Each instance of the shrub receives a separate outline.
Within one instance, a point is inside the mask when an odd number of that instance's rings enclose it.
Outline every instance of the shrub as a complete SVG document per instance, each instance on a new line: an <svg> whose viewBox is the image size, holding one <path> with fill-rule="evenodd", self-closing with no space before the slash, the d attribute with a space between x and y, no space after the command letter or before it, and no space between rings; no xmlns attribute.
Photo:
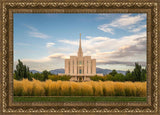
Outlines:
<svg viewBox="0 0 160 115"><path fill-rule="evenodd" d="M62 81L57 81L47 80L42 82L38 80L33 79L33 81L30 81L26 79L24 79L21 81L14 80L14 95L17 96L146 96L146 82L122 82L104 81L106 82L101 81L97 81L81 82Z"/></svg>
<svg viewBox="0 0 160 115"><path fill-rule="evenodd" d="M77 96L81 95L81 85L80 87L79 83L75 82L71 82L71 87L70 85L71 89L71 96Z"/></svg>
<svg viewBox="0 0 160 115"><path fill-rule="evenodd" d="M14 86L13 84L14 91L14 95L17 96L22 96L23 90L22 82L17 80L14 80Z"/></svg>
<svg viewBox="0 0 160 115"><path fill-rule="evenodd" d="M103 92L104 96L114 96L115 95L114 86L114 82L110 81L106 82L103 82Z"/></svg>

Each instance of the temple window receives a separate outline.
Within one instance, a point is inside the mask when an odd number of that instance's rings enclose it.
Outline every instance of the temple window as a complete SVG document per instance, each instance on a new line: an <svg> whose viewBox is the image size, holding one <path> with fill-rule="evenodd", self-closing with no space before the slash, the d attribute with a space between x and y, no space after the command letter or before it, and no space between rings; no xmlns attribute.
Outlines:
<svg viewBox="0 0 160 115"><path fill-rule="evenodd" d="M79 73L81 74L82 73L80 68Z"/></svg>

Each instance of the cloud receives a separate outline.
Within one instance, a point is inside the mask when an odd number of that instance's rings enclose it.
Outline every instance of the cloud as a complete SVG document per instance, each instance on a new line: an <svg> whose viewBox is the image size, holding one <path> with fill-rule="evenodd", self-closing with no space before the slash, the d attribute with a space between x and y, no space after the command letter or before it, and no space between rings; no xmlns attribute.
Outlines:
<svg viewBox="0 0 160 115"><path fill-rule="evenodd" d="M101 24L98 28L98 29L108 33L114 34L114 32L112 28L111 28L106 24L102 25Z"/></svg>
<svg viewBox="0 0 160 115"><path fill-rule="evenodd" d="M132 28L128 31L133 32L138 32L147 27L145 26L147 25L140 25L136 28Z"/></svg>
<svg viewBox="0 0 160 115"><path fill-rule="evenodd" d="M95 51L95 49L99 50L100 51L106 52L107 51L111 51L115 50L114 51L120 48L120 47L134 45L132 44L137 44L138 40L135 39L139 38L144 37L145 40L146 38L146 33L144 32L145 33L141 33L133 35L128 36L124 36L118 39L106 37L91 37L90 35L90 39L82 40L82 45L84 48L84 50L91 50Z"/></svg>
<svg viewBox="0 0 160 115"><path fill-rule="evenodd" d="M111 22L111 23L100 25L99 24L98 29L103 31L106 32L113 34L114 34L114 29L116 28L128 30L131 32L138 32L147 27L145 26L147 25L141 25L140 22L144 20L145 18L146 20L146 14L140 14L135 16L131 16L131 14L126 14L122 15L116 19Z"/></svg>
<svg viewBox="0 0 160 115"><path fill-rule="evenodd" d="M104 64L108 64L119 65L119 64L129 66L134 66L135 64L135 62L127 61L129 62L125 61L111 61L107 62L97 62L98 65ZM146 62L144 61L139 61L138 63L142 66L146 66Z"/></svg>
<svg viewBox="0 0 160 115"><path fill-rule="evenodd" d="M29 25L25 25L27 28L33 31L37 31L39 30L34 27Z"/></svg>
<svg viewBox="0 0 160 115"><path fill-rule="evenodd" d="M50 61L50 58L46 57L42 57L44 58L36 59L22 59L23 62L30 62L33 63L31 62L35 63L33 62L37 63L41 63Z"/></svg>
<svg viewBox="0 0 160 115"><path fill-rule="evenodd" d="M104 37L98 37L86 36L86 39L82 39L82 48L84 56L88 56L87 55L91 56L97 60L97 63L102 62L118 61L122 61L123 62L124 60L129 62L132 61L133 63L136 62L141 62L146 61L146 32L141 33L128 36L124 36L118 39L114 38ZM68 42L63 42L69 51L65 51L64 55L65 57L69 57L71 55L77 55L78 47L78 41L68 40L66 41ZM77 46L76 44L77 42Z"/></svg>
<svg viewBox="0 0 160 115"><path fill-rule="evenodd" d="M132 25L137 23L145 19L146 15L142 14L144 15L141 15L131 16L131 14L125 14L123 15L119 18L110 23L109 25L113 27L124 27Z"/></svg>
<svg viewBox="0 0 160 115"><path fill-rule="evenodd" d="M35 70L39 71L48 70L53 70L59 68L64 68L64 58L63 54L54 54L38 59L21 59L22 62L30 68L30 70ZM14 63L14 69L15 69L18 62L16 60Z"/></svg>
<svg viewBox="0 0 160 115"><path fill-rule="evenodd" d="M51 61L51 60L56 58L63 59L64 55L65 54L58 53L54 53L56 54L49 55L49 56L38 59L22 59L22 61L27 62L35 62L39 63L43 62L47 62Z"/></svg>
<svg viewBox="0 0 160 115"><path fill-rule="evenodd" d="M52 42L50 42L46 44L46 47L49 48L53 46L54 45L56 44Z"/></svg>
<svg viewBox="0 0 160 115"><path fill-rule="evenodd" d="M53 54L49 56L47 56L51 59L55 58L59 58L64 59L64 54L60 53L57 53Z"/></svg>
<svg viewBox="0 0 160 115"><path fill-rule="evenodd" d="M28 33L30 37L40 38L45 39L50 38L50 36L45 34L41 32L39 32L39 30L32 26L26 25L25 25L30 31Z"/></svg>
<svg viewBox="0 0 160 115"><path fill-rule="evenodd" d="M50 38L48 35L38 32L29 32L29 35L32 37L45 39Z"/></svg>
<svg viewBox="0 0 160 115"><path fill-rule="evenodd" d="M146 59L146 32L142 32L144 33L135 34L128 36L124 36L120 38L113 38L100 36L96 37L92 36L86 36L86 39L82 39L82 45L83 55L86 56L90 56L95 59L97 63L97 67L104 66L105 67L109 65L118 65L116 64L127 65L124 67L130 66L134 66L134 63L137 62L144 65L145 67ZM71 56L77 56L79 41L77 40L60 40L58 41L62 43L59 47L55 46L48 48L53 51L48 56L38 59L23 59L22 61L32 69L41 70L47 69L48 70L60 68L64 68L64 59L66 59L70 57Z"/></svg>
<svg viewBox="0 0 160 115"><path fill-rule="evenodd" d="M78 45L78 41L74 41L66 40L57 40L60 42L69 44L74 45Z"/></svg>
<svg viewBox="0 0 160 115"><path fill-rule="evenodd" d="M137 41L137 44L131 45L120 47L117 51L113 52L111 58L115 58L113 57L120 58L127 57L130 56L128 57L134 56L135 58L135 55L139 55L143 54L145 58L146 56L145 57L146 49L146 40L144 36L142 39L142 36L140 40L140 38L134 40Z"/></svg>

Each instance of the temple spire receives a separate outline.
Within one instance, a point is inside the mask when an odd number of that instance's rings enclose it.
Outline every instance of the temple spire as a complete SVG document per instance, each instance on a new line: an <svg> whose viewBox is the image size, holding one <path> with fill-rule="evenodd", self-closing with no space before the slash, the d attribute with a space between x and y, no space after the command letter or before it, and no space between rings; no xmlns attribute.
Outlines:
<svg viewBox="0 0 160 115"><path fill-rule="evenodd" d="M79 48L81 48L81 34L80 32L80 37L79 44Z"/></svg>
<svg viewBox="0 0 160 115"><path fill-rule="evenodd" d="M78 57L82 57L83 55L82 49L81 46L81 32L80 35L79 44Z"/></svg>

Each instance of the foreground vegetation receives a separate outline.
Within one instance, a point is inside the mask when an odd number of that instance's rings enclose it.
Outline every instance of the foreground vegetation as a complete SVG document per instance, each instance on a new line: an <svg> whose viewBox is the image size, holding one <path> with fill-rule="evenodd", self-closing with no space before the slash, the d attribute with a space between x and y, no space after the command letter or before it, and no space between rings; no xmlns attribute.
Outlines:
<svg viewBox="0 0 160 115"><path fill-rule="evenodd" d="M40 102L38 101L43 102L71 102L69 101L74 102L78 101L83 102L98 102L96 101L102 102L106 102L104 101L111 102L135 102L139 101L140 102L144 102L146 101L146 97L101 97L103 96L99 97L39 97L41 96L37 97L38 96L34 97L26 97L14 96L14 97L13 101L16 102Z"/></svg>
<svg viewBox="0 0 160 115"><path fill-rule="evenodd" d="M108 81L102 82L103 81L96 82L98 81L82 82L77 82L61 81L57 81L47 80L44 82L42 82L38 80L32 79L34 80L30 81L27 79L23 79L22 81L14 80L14 96L137 96L142 97L146 96L146 82L116 82Z"/></svg>

